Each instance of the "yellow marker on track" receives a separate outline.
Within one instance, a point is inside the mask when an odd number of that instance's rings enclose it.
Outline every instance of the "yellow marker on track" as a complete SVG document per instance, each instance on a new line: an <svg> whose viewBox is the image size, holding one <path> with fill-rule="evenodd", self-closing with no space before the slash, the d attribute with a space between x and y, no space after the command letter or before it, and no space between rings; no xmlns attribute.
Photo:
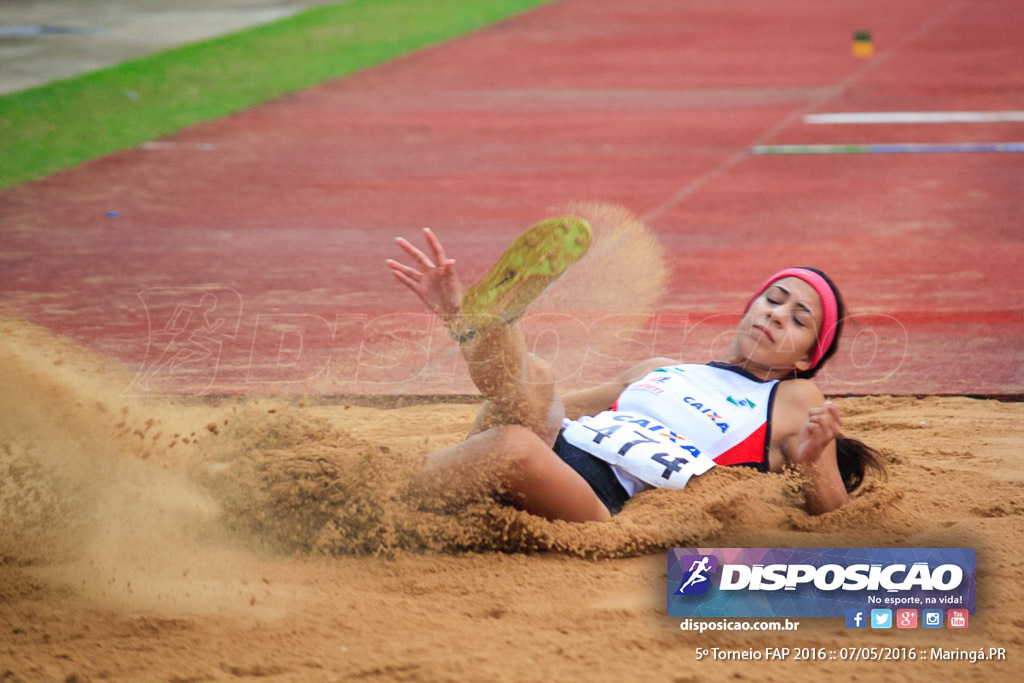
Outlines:
<svg viewBox="0 0 1024 683"><path fill-rule="evenodd" d="M853 54L856 58L863 59L870 59L874 54L874 47L871 36L870 31L858 31L854 33Z"/></svg>

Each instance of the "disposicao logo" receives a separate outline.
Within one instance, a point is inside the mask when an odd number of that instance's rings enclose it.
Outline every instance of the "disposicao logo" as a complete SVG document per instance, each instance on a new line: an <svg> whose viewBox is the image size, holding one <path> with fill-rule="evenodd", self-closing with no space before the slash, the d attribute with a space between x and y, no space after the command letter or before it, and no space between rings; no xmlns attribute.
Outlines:
<svg viewBox="0 0 1024 683"><path fill-rule="evenodd" d="M966 615L974 613L976 574L974 550L961 548L688 548L671 550L668 554L667 589L669 615L676 617L845 617L850 628L863 628L856 615L873 628L893 628L893 609L914 610L915 625L902 627L916 628L917 610L928 608L956 608ZM875 620L888 610L888 622Z"/></svg>
<svg viewBox="0 0 1024 683"><path fill-rule="evenodd" d="M697 595L705 593L710 585L710 575L716 571L718 564L718 558L713 555L692 555L680 557L680 565L689 567L683 577L682 583L677 590L677 595Z"/></svg>

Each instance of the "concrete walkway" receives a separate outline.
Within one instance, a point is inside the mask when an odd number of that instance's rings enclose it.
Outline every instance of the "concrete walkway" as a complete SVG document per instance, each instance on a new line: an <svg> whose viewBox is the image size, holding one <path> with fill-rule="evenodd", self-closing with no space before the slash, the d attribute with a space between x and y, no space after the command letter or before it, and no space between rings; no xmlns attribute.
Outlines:
<svg viewBox="0 0 1024 683"><path fill-rule="evenodd" d="M0 94L11 93L96 70L152 53L284 18L311 6L332 4L338 0L145 0L0 0Z"/></svg>

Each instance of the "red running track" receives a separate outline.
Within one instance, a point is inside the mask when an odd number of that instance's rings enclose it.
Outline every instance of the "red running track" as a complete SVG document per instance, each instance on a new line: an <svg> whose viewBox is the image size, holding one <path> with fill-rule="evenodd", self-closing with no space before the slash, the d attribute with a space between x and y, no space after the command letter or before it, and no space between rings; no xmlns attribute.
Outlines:
<svg viewBox="0 0 1024 683"><path fill-rule="evenodd" d="M1024 395L1024 155L1010 153L754 155L752 145L905 142L1024 142L1023 123L813 125L803 122L807 113L862 111L1024 111L1024 5L1017 0L808 2L563 0L466 37L123 153L0 194L0 304L127 366L138 375L127 390L140 393L458 393L471 391L452 344L387 273L382 261L395 253L392 238L430 224L441 234L465 273L480 273L519 230L573 199L620 203L640 215L671 252L672 290L662 309L631 330L625 361L654 353L700 363L711 358L763 276L794 263L819 265L837 280L856 315L841 352L821 379L827 393ZM615 369L559 356L566 385L598 381ZM871 29L877 53L867 61L851 55L852 33Z"/></svg>

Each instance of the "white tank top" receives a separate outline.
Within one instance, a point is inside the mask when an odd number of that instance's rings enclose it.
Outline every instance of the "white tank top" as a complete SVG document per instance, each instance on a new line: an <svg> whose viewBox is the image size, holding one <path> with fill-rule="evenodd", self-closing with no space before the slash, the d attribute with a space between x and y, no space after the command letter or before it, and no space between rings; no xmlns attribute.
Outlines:
<svg viewBox="0 0 1024 683"><path fill-rule="evenodd" d="M571 444L611 464L618 479L631 496L648 487L683 488L691 476L702 474L716 465L748 465L767 471L771 408L778 380L762 382L741 369L721 363L706 365L677 365L657 369L626 388L611 409L595 416L563 421L563 438Z"/></svg>

